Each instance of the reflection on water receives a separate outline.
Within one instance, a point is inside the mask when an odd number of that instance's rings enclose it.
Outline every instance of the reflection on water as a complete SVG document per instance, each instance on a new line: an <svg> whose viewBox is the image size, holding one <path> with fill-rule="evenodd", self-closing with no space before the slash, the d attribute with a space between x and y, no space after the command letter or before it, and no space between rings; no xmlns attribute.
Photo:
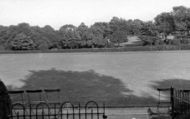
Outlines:
<svg viewBox="0 0 190 119"><path fill-rule="evenodd" d="M58 88L62 91L59 93L61 96L61 100L65 101L68 100L72 102L77 102L84 103L84 104L90 100L93 100L99 103L105 102L107 106L113 105L111 106L134 105L150 105L155 103L155 99L151 97L147 96L146 98L139 97L134 95L132 95L133 91L128 89L121 81L121 80L110 76L102 75L99 74L93 71L93 70L81 72L75 71L67 71L51 69L52 70L49 70L31 71L30 77L29 75L26 80L23 80L23 81L25 85L19 90L38 89L46 89L51 88L56 89ZM52 98L50 99L56 101L57 99L57 95L51 93ZM39 99L39 96L36 95L36 99ZM34 94L32 97L34 98Z"/></svg>
<svg viewBox="0 0 190 119"><path fill-rule="evenodd" d="M39 70L43 69L45 70L53 68L60 69L66 71L84 71L93 70L98 73L103 74L114 77L119 79L130 89L134 90L136 95L147 95L153 91L147 85L152 84L152 81L159 81L163 79L190 79L190 51L165 51L161 52L116 52L110 53L112 52L102 53L49 53L27 54L0 54L0 78L8 85L20 86L24 84L18 79L24 79L28 75L30 70Z"/></svg>

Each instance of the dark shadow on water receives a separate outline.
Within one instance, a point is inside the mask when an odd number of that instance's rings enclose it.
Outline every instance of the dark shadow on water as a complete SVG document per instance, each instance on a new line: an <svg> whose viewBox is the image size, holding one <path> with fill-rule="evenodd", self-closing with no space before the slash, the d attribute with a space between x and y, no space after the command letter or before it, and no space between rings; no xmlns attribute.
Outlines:
<svg viewBox="0 0 190 119"><path fill-rule="evenodd" d="M26 84L20 89L34 89L55 88L60 88L61 90L61 96L63 101L80 102L84 103L90 100L93 100L99 102L105 102L107 106L108 105L113 106L119 106L140 105L150 105L155 104L155 99L147 96L146 98L134 96L132 93L133 91L127 88L121 81L122 80L113 77L100 74L99 74L92 70L80 72L76 71L67 71L52 69L48 70L30 71L30 73L23 82Z"/></svg>

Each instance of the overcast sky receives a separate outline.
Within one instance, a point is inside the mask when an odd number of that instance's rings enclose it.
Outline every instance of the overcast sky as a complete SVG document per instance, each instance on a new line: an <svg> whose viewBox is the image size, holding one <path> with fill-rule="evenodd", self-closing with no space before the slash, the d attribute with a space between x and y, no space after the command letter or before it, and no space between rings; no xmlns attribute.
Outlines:
<svg viewBox="0 0 190 119"><path fill-rule="evenodd" d="M57 29L61 26L67 24L73 24L77 26L83 21L86 25L91 25L95 22L99 21L103 21L108 22L113 16L117 16L126 19L140 19L145 21L149 20L153 20L154 17L158 14L165 11L172 11L172 7L175 6L183 5L190 8L190 0L0 0L0 25L14 25L22 22L26 22L32 25L36 25L43 26L48 24Z"/></svg>

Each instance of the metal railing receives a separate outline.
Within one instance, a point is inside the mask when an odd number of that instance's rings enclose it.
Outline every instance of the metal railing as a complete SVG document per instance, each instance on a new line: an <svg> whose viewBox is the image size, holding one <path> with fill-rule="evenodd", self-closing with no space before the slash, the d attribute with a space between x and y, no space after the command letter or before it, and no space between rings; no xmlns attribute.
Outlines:
<svg viewBox="0 0 190 119"><path fill-rule="evenodd" d="M107 117L105 114L105 106L104 104L100 106L99 104L94 101L90 101L83 105L81 107L80 103L77 105L75 105L69 102L64 102L59 105L55 104L54 106L50 106L48 103L42 102L39 103L34 105L27 106L23 104L19 103L17 103L13 104L11 108L12 110L11 114L9 115L9 119L106 119Z"/></svg>
<svg viewBox="0 0 190 119"><path fill-rule="evenodd" d="M170 104L171 110L169 111L169 115L170 114L172 119L174 119L179 116L189 114L190 112L190 90L181 89L177 89L172 87L171 88L163 89L158 89L158 91L167 92L169 91L169 94L168 93L165 95L169 95L169 98L170 96L169 102L169 106Z"/></svg>

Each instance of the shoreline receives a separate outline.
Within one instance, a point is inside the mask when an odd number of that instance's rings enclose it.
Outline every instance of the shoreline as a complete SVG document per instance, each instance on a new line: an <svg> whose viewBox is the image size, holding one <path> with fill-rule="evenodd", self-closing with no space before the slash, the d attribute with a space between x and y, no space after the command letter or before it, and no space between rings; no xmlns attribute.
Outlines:
<svg viewBox="0 0 190 119"><path fill-rule="evenodd" d="M183 47L179 48L171 48L169 45L169 48L163 48L159 49L158 47L142 46L128 47L112 48L90 48L74 49L63 49L47 50L15 50L17 51L11 50L4 50L0 51L0 54L28 54L32 53L30 54L39 53L99 53L104 52L102 53L107 52L157 52L174 51L186 51L190 50L190 47L188 44L189 47L187 48Z"/></svg>

